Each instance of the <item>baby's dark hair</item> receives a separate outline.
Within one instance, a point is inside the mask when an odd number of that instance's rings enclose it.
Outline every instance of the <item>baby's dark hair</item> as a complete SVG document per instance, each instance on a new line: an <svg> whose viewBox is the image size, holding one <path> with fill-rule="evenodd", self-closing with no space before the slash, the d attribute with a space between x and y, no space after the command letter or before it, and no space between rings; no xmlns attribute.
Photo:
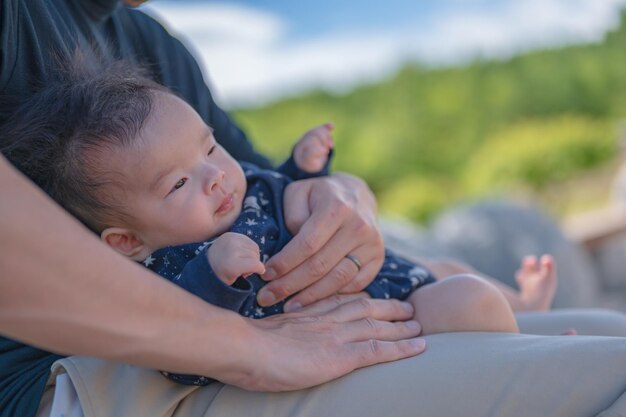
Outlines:
<svg viewBox="0 0 626 417"><path fill-rule="evenodd" d="M73 65L57 72L42 85L41 89L25 100L0 129L0 152L19 169L62 206L95 232L99 233L109 225L109 219L131 216L119 202L119 194L113 191L124 191L122 174L113 172L103 165L101 157L107 152L132 145L152 111L155 93L169 90L148 78L142 70L125 62L116 62L96 70L85 66Z"/></svg>

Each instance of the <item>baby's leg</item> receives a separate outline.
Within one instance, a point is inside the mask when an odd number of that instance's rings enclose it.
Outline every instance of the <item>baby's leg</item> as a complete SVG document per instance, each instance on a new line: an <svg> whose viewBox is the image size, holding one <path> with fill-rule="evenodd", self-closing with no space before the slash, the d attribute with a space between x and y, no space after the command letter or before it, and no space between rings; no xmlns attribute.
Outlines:
<svg viewBox="0 0 626 417"><path fill-rule="evenodd" d="M430 270L439 281L460 274L468 274L477 275L485 279L497 287L503 293L514 312L539 311L548 310L553 300L557 284L556 266L552 257L544 254L540 266L524 260L516 275L516 279L519 286L519 292L504 283L475 270L470 266L457 261L445 260L432 260L420 262Z"/></svg>
<svg viewBox="0 0 626 417"><path fill-rule="evenodd" d="M415 311L415 318L422 326L424 334L460 331L513 332L519 332L512 310L503 295L497 288L480 277L466 274L467 275L457 275L420 288L411 294L408 300L413 304Z"/></svg>

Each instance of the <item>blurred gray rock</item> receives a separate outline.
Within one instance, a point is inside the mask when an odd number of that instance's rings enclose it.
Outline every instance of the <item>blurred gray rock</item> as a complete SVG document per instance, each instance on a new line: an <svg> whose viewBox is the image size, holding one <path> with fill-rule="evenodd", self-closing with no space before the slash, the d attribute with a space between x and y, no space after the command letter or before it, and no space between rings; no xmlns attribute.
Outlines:
<svg viewBox="0 0 626 417"><path fill-rule="evenodd" d="M407 256L428 257L447 257L465 262L482 272L498 279L516 288L514 276L522 258L527 255L553 254L557 264L559 277L559 285L553 306L558 308L575 307L591 307L595 305L598 295L597 278L588 254L581 248L566 238L556 222L535 208L504 201L485 201L457 207L443 213L426 229L395 222L386 222L384 226L387 246Z"/></svg>
<svg viewBox="0 0 626 417"><path fill-rule="evenodd" d="M392 249L397 253L408 258L438 258L446 254L446 249L436 241L432 241L428 230L418 224L402 219L381 219L380 222L382 231L385 241L385 246Z"/></svg>
<svg viewBox="0 0 626 417"><path fill-rule="evenodd" d="M623 236L616 236L608 240L602 245L592 251L591 255L601 280L604 291L616 291L624 292L626 289L626 270L624 262L626 258L626 238Z"/></svg>

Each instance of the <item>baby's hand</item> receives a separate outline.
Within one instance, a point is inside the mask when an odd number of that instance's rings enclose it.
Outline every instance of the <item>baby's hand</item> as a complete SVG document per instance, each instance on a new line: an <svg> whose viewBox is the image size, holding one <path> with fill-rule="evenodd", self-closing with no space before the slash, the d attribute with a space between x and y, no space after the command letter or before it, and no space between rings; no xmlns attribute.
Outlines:
<svg viewBox="0 0 626 417"><path fill-rule="evenodd" d="M314 128L306 132L297 143L294 148L293 156L296 164L300 169L308 173L313 173L321 171L327 162L330 151L334 146L334 144L331 132L334 128L333 123L328 123Z"/></svg>
<svg viewBox="0 0 626 417"><path fill-rule="evenodd" d="M247 277L253 273L262 274L265 272L265 266L260 260L259 254L260 250L257 244L247 236L236 233L229 232L218 237L210 247L207 254L209 262L213 270L220 279L228 285L232 285L240 276Z"/></svg>

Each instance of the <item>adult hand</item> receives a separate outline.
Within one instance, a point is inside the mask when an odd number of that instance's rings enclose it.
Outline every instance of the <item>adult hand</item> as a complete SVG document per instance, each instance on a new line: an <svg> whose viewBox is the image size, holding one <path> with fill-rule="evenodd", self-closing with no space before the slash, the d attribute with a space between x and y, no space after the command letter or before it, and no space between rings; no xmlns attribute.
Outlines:
<svg viewBox="0 0 626 417"><path fill-rule="evenodd" d="M287 226L294 237L282 250L267 262L264 279L271 282L259 291L258 302L264 306L271 305L291 295L296 294L285 306L285 311L291 311L336 293L354 293L362 290L372 281L382 265L384 254L383 240L376 222L376 202L370 190L362 180L345 174L336 174L332 176L293 182L285 189L284 208ZM347 254L356 258L360 264L360 269L355 262L347 258Z"/></svg>
<svg viewBox="0 0 626 417"><path fill-rule="evenodd" d="M379 300L363 298L358 295L337 295L304 308L296 312L273 316L263 320L245 320L251 332L244 337L254 347L254 355L249 355L250 363L239 363L230 368L229 373L220 376L220 380L246 389L260 391L284 391L301 389L317 385L337 378L361 367L405 358L419 354L425 350L425 341L415 337L422 331L417 321L400 321L414 317L411 304L394 300Z"/></svg>

